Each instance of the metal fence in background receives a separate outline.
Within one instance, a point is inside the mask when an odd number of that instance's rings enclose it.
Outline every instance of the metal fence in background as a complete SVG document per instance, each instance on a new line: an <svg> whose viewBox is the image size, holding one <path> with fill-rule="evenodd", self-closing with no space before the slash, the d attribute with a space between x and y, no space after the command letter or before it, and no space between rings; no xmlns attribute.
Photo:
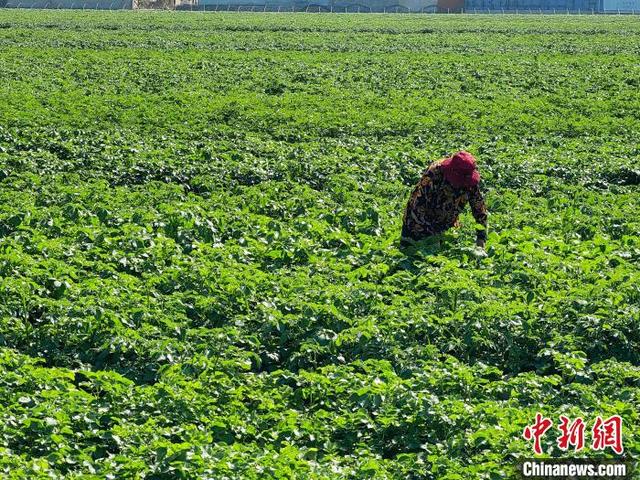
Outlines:
<svg viewBox="0 0 640 480"><path fill-rule="evenodd" d="M132 0L6 0L4 8L39 9L73 9L96 10L132 10Z"/></svg>

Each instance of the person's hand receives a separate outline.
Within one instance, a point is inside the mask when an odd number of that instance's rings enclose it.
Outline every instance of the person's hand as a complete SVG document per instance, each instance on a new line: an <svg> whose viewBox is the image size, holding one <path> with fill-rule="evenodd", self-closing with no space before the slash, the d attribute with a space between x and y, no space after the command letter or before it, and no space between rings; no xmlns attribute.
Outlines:
<svg viewBox="0 0 640 480"><path fill-rule="evenodd" d="M484 248L477 246L475 246L472 251L475 258L480 259L486 258L489 256L488 255L484 249Z"/></svg>

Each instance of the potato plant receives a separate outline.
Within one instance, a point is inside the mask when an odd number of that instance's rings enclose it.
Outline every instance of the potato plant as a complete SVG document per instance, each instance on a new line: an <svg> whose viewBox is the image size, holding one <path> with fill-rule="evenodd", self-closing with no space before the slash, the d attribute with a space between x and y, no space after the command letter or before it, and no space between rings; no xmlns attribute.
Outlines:
<svg viewBox="0 0 640 480"><path fill-rule="evenodd" d="M0 10L0 477L12 479L512 479L518 459L533 455L521 432L540 411L558 423L560 415L589 419L617 414L623 418L625 455L633 461L640 453L640 194L640 95L640 24L632 17L365 15L36 11ZM490 213L487 258L474 255L472 215L463 214L461 227L445 234L440 245L426 240L413 248L399 249L401 213L412 186L428 163L461 148L477 155ZM562 456L552 435L543 440L545 455ZM577 456L612 456L586 447Z"/></svg>

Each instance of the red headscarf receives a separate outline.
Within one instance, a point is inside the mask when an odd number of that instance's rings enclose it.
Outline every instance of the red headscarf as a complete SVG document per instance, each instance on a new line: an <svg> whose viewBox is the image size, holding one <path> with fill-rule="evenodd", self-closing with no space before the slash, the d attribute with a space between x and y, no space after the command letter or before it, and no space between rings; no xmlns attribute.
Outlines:
<svg viewBox="0 0 640 480"><path fill-rule="evenodd" d="M442 161L441 166L445 179L455 187L473 187L479 184L480 175L476 167L476 161L472 154L465 151L461 151Z"/></svg>

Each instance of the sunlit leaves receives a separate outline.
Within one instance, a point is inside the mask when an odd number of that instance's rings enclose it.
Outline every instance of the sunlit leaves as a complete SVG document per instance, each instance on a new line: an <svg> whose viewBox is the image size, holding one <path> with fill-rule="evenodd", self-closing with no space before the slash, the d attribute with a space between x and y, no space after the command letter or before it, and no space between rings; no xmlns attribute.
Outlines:
<svg viewBox="0 0 640 480"><path fill-rule="evenodd" d="M623 415L626 451L637 454L640 344L637 139L638 23L624 17L290 15L21 11L0 12L0 222L0 475L18 478L459 478L508 478L517 458L532 453L519 434L536 412ZM478 155L490 216L486 256L473 249L473 219L464 213L461 228L406 249L398 249L401 212L410 189L427 163L462 147Z"/></svg>

